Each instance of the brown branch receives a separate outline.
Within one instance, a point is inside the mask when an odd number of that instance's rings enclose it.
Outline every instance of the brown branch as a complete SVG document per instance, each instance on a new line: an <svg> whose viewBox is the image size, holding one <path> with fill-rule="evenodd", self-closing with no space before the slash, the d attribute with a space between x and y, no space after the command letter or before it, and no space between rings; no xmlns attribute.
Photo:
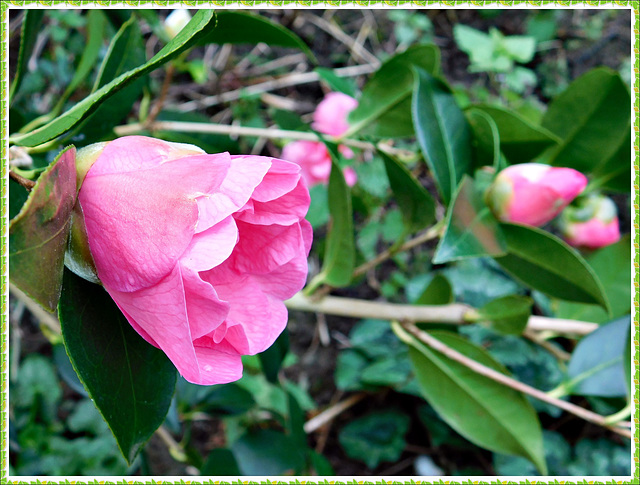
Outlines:
<svg viewBox="0 0 640 485"><path fill-rule="evenodd" d="M146 119L143 126L148 126L152 124L160 113L164 105L175 70L175 63L169 63L167 67L166 72L161 90L160 95Z"/></svg>
<svg viewBox="0 0 640 485"><path fill-rule="evenodd" d="M12 179L19 184L24 187L27 191L31 191L35 185L37 183L24 177L18 174L11 170L9 170L9 174L11 178Z"/></svg>

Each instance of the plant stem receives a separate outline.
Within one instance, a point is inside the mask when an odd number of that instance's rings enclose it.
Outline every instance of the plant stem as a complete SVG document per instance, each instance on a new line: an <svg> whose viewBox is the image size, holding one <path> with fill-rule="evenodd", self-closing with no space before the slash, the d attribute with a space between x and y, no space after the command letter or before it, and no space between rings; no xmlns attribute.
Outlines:
<svg viewBox="0 0 640 485"><path fill-rule="evenodd" d="M9 174L11 178L12 179L19 184L24 187L27 191L31 191L35 185L37 183L24 177L16 173L13 170L9 170Z"/></svg>
<svg viewBox="0 0 640 485"><path fill-rule="evenodd" d="M420 341L449 358L467 367L477 373L518 391L553 405L587 421L607 428L616 433L631 440L631 431L609 424L606 417L585 409L573 404L550 396L544 392L520 382L497 371L481 364L444 344L434 337L418 328L412 323L405 323L400 325Z"/></svg>
<svg viewBox="0 0 640 485"><path fill-rule="evenodd" d="M286 306L292 310L323 313L328 314L361 319L366 318L388 320L404 320L416 322L427 322L457 325L463 325L470 324L466 315L476 310L467 305L458 303L443 305L416 305L369 301L351 298L328 296L318 301L299 293L285 302ZM542 331L550 330L559 334L585 335L597 329L598 325L594 323L537 316L530 316L527 326L527 330Z"/></svg>
<svg viewBox="0 0 640 485"><path fill-rule="evenodd" d="M332 420L340 414L348 409L364 398L368 394L364 393L360 393L351 396L348 398L328 408L324 411L312 418L304 424L304 431L308 434L312 433Z"/></svg>

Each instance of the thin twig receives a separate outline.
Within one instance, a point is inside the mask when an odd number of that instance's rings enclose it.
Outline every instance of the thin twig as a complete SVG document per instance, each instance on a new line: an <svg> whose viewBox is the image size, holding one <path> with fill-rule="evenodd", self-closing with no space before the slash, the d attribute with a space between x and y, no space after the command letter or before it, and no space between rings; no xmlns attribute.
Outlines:
<svg viewBox="0 0 640 485"><path fill-rule="evenodd" d="M162 424L155 432L164 443L167 447L170 454L175 460L183 463L187 461L188 458L184 449L173 437L165 427Z"/></svg>
<svg viewBox="0 0 640 485"><path fill-rule="evenodd" d="M57 335L61 335L61 328L58 319L52 314L47 312L43 308L14 285L10 283L10 293L25 304L26 307L40 323L44 325Z"/></svg>
<svg viewBox="0 0 640 485"><path fill-rule="evenodd" d="M276 79L245 87L235 90L183 103L174 107L176 111L187 112L209 107L215 106L222 103L234 101L244 96L268 92L287 87L321 81L318 73L314 72L304 72L302 73L294 73L280 77ZM340 77L349 77L373 73L379 65L369 64L351 66L334 70L335 74Z"/></svg>
<svg viewBox="0 0 640 485"><path fill-rule="evenodd" d="M143 124L147 126L153 123L162 110L174 75L175 69L175 63L169 63L167 67L160 94L150 113Z"/></svg>
<svg viewBox="0 0 640 485"><path fill-rule="evenodd" d="M363 399L368 394L364 393L360 393L351 396L348 398L334 405L312 418L304 424L304 431L309 434L320 428L334 419L340 414L348 409Z"/></svg>
<svg viewBox="0 0 640 485"><path fill-rule="evenodd" d="M320 141L316 133L270 128L257 128L233 125L227 125L208 123L171 121L158 121L149 125L137 123L119 126L113 129L118 136L125 136L147 131L168 131L194 133L225 134L232 136L241 136L264 137L270 139L283 139ZM365 150L374 150L378 147L371 143L353 139L340 139L328 136L327 140L337 142L341 144ZM400 149L384 146L384 151L403 157L407 156L407 150Z"/></svg>
<svg viewBox="0 0 640 485"><path fill-rule="evenodd" d="M465 325L470 323L466 316L475 312L473 308L467 305L459 303L444 305L414 305L372 301L351 298L328 296L318 301L299 293L284 303L289 309L310 312L316 312L360 319L367 318L393 321L400 320L419 322L427 322L457 325ZM527 329L537 331L552 331L558 334L585 335L597 329L598 325L594 323L537 316L530 316L527 325Z"/></svg>
<svg viewBox="0 0 640 485"><path fill-rule="evenodd" d="M26 190L31 191L35 185L37 183L24 177L18 174L11 170L9 170L9 174L11 178L12 179L19 184L23 186Z"/></svg>
<svg viewBox="0 0 640 485"><path fill-rule="evenodd" d="M624 437L631 439L631 430L607 424L605 417L568 402L549 396L544 392L520 382L497 371L481 364L446 345L426 332L422 331L412 323L402 323L402 327L420 341L449 358L463 365L477 373L518 391L555 406L587 421L604 427Z"/></svg>
<svg viewBox="0 0 640 485"><path fill-rule="evenodd" d="M541 338L539 334L528 329L522 335L527 338L536 344L540 346L549 352L553 355L559 360L564 361L569 361L571 357L571 354L542 338Z"/></svg>

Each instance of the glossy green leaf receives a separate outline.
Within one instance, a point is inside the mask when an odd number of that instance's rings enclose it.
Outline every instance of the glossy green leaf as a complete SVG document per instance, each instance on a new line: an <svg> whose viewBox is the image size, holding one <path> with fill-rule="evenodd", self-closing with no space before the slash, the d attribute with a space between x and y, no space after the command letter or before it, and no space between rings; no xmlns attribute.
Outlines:
<svg viewBox="0 0 640 485"><path fill-rule="evenodd" d="M101 286L88 282L65 270L63 289L58 309L65 346L73 366L95 404L112 431L124 457L131 463L142 447L164 420L170 406L176 382L176 369L163 352L145 341L131 326L108 294Z"/></svg>
<svg viewBox="0 0 640 485"><path fill-rule="evenodd" d="M506 244L498 223L484 201L482 191L475 186L473 179L465 175L455 195L453 203L449 205L444 236L439 241L433 260L434 265L450 261L473 257L488 256L497 256L506 254Z"/></svg>
<svg viewBox="0 0 640 485"><path fill-rule="evenodd" d="M356 86L353 80L345 77L341 77L336 74L334 70L322 67L318 67L313 70L320 76L321 80L328 84L332 91L341 92L355 98L356 96Z"/></svg>
<svg viewBox="0 0 640 485"><path fill-rule="evenodd" d="M286 425L287 433L298 445L302 449L307 448L307 436L304 430L305 416L304 412L301 408L299 403L295 396L291 392L287 392L288 413Z"/></svg>
<svg viewBox="0 0 640 485"><path fill-rule="evenodd" d="M631 99L627 88L618 73L606 68L597 68L588 72L577 79L560 95L551 103L542 121L542 126L554 133L564 141L553 153L549 161L553 165L573 168L584 173L590 173L594 171L617 151L621 142L628 133L631 110Z"/></svg>
<svg viewBox="0 0 640 485"><path fill-rule="evenodd" d="M631 145L631 128L629 125L626 134L615 153L601 164L599 165L591 176L590 187L599 187L603 189L626 193L630 192L631 188Z"/></svg>
<svg viewBox="0 0 640 485"><path fill-rule="evenodd" d="M87 38L84 50L72 79L62 95L53 111L59 113L70 95L79 87L81 83L86 81L91 72L94 68L102 47L104 33L107 22L107 18L101 10L97 9L90 9L87 15ZM119 52L121 58L123 53Z"/></svg>
<svg viewBox="0 0 640 485"><path fill-rule="evenodd" d="M569 393L573 394L608 397L627 396L628 386L625 381L625 349L630 333L630 317L626 316L600 327L595 331L581 339L572 354L568 367L568 376L570 380L565 385Z"/></svg>
<svg viewBox="0 0 640 485"><path fill-rule="evenodd" d="M211 450L206 461L200 470L200 476L237 476L241 475L239 468L233 453L230 449L224 448L218 448Z"/></svg>
<svg viewBox="0 0 640 485"><path fill-rule="evenodd" d="M146 56L144 43L138 20L134 15L129 20L125 22L112 40L97 77L93 92L104 86L122 74L136 68L144 63ZM109 133L118 123L122 122L142 93L146 81L145 76L137 79L113 95L107 103L103 103L75 130L83 135L83 143L88 144L93 142Z"/></svg>
<svg viewBox="0 0 640 485"><path fill-rule="evenodd" d="M315 56L301 38L291 31L267 18L251 13L242 11L218 10L216 14L217 18L217 26L200 39L199 44L201 45L213 43L218 44L254 44L263 43L276 46L296 48L302 50L309 58L315 62Z"/></svg>
<svg viewBox="0 0 640 485"><path fill-rule="evenodd" d="M230 446L242 475L255 475L268 476L289 475L300 473L305 464L305 457L304 452L292 437L270 429L260 429L251 431L243 435Z"/></svg>
<svg viewBox="0 0 640 485"><path fill-rule="evenodd" d="M406 233L411 233L416 232L432 224L436 221L435 212L435 201L429 193L407 168L406 166L391 156L379 150L379 152L384 162L385 168L393 194L395 201L399 206Z"/></svg>
<svg viewBox="0 0 640 485"><path fill-rule="evenodd" d="M514 224L501 224L500 226L506 239L508 255L494 258L502 267L523 284L554 297L575 302L598 304L609 312L609 303L601 283L594 272L577 251L555 236L541 229Z"/></svg>
<svg viewBox="0 0 640 485"><path fill-rule="evenodd" d="M76 184L75 147L71 146L65 149L39 178L20 212L9 224L9 265L10 281L47 310L54 312L60 296L63 272L64 254L67 244L71 212L76 200Z"/></svg>
<svg viewBox="0 0 640 485"><path fill-rule="evenodd" d="M323 265L320 273L309 284L310 291L323 282L335 287L347 286L351 281L355 262L355 245L351 199L351 195L342 171L334 159L333 159L328 190L328 201L330 217L330 226L326 242Z"/></svg>
<svg viewBox="0 0 640 485"><path fill-rule="evenodd" d="M438 74L440 56L439 49L434 45L426 44L409 47L406 51L394 56L383 64L364 86L359 102L358 107L349 114L350 129L345 136L350 136L367 126L373 124L373 134L380 136L389 136L387 132L390 128L393 135L397 135L397 128L398 118L409 120L407 109L395 110L401 104L405 107L409 106L411 94L414 82L412 66L417 66L434 75ZM394 113L382 124L375 122L392 111ZM409 123L405 122L405 126Z"/></svg>
<svg viewBox="0 0 640 485"><path fill-rule="evenodd" d="M284 359L289 350L289 334L286 328L285 329L270 347L258 355L265 376L270 383L278 383L278 374Z"/></svg>
<svg viewBox="0 0 640 485"><path fill-rule="evenodd" d="M30 147L38 145L58 137L78 124L120 89L175 57L188 48L198 39L202 32L210 28L213 21L213 11L204 9L198 11L186 27L170 42L166 45L148 62L119 76L115 79L102 87L61 115L45 125L29 133L10 137L10 142L17 145Z"/></svg>
<svg viewBox="0 0 640 485"><path fill-rule="evenodd" d="M473 320L482 322L490 328L501 334L512 335L521 335L527 324L533 305L533 300L528 297L517 295L508 295L489 302L477 310L477 317Z"/></svg>
<svg viewBox="0 0 640 485"><path fill-rule="evenodd" d="M503 108L483 105L474 107L491 116L498 128L500 139L500 147L504 154L511 163L520 163L529 162L550 147L558 144L560 140L556 135L542 127L534 125L517 113Z"/></svg>
<svg viewBox="0 0 640 485"><path fill-rule="evenodd" d="M338 438L341 445L349 457L362 461L371 469L375 469L381 462L393 462L398 460L406 445L405 436L409 428L410 420L406 414L390 410L374 412L350 421L340 432Z"/></svg>
<svg viewBox="0 0 640 485"><path fill-rule="evenodd" d="M471 108L465 112L473 133L473 139L472 143L475 153L476 167L488 165L493 166L496 171L499 170L500 158L500 137L497 124L489 114L477 108Z"/></svg>
<svg viewBox="0 0 640 485"><path fill-rule="evenodd" d="M31 56L38 34L42 29L42 20L46 9L24 9L24 15L22 25L18 58L15 75L11 85L9 97L11 103L13 102L15 94L18 92L26 71L28 61Z"/></svg>
<svg viewBox="0 0 640 485"><path fill-rule="evenodd" d="M630 234L627 234L617 243L600 249L585 257L587 262L593 270L601 283L611 307L611 316L603 309L595 305L576 303L564 301L555 301L553 307L556 317L599 323L604 323L627 314L631 312L631 289L632 285L631 272L632 260Z"/></svg>
<svg viewBox="0 0 640 485"><path fill-rule="evenodd" d="M627 390L627 395L630 396L632 392L633 388L632 383L631 385L633 375L632 372L632 354L631 350L632 336L631 332L629 332L626 339L624 352L623 355L623 363L625 375L625 382Z"/></svg>
<svg viewBox="0 0 640 485"><path fill-rule="evenodd" d="M470 172L472 159L471 142L471 130L465 116L458 106L449 88L441 81L435 78L422 69L414 69L415 81L412 102L412 116L418 140L424 157L432 173L444 202L447 206L464 174Z"/></svg>
<svg viewBox="0 0 640 485"><path fill-rule="evenodd" d="M481 447L497 452L522 456L532 461L542 474L546 474L546 468L541 429L537 414L524 395L482 375L430 348L405 331L400 325L394 323L394 330L403 341L409 345L409 352L417 378L425 398L445 422L468 440ZM491 357L487 351L450 332L434 331L428 333L444 344L479 363L504 374L508 374L505 368Z"/></svg>
<svg viewBox="0 0 640 485"><path fill-rule="evenodd" d="M447 278L441 274L436 274L420 296L414 303L418 305L444 305L454 302L454 297L453 290Z"/></svg>

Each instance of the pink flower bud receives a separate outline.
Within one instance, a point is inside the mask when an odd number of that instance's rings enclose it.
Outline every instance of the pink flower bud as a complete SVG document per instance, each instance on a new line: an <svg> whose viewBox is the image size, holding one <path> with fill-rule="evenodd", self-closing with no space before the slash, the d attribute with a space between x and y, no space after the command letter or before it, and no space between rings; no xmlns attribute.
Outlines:
<svg viewBox="0 0 640 485"><path fill-rule="evenodd" d="M288 143L283 149L282 159L296 163L301 167L302 175L309 187L320 183L324 184L328 183L331 170L331 157L326 147L323 143L314 141L296 141ZM353 186L357 181L357 176L354 170L350 167L346 167L343 171L346 181L349 186ZM354 154L349 148L341 145L338 149L346 158L351 158Z"/></svg>
<svg viewBox="0 0 640 485"><path fill-rule="evenodd" d="M309 195L298 166L282 160L257 156L231 156L227 153L208 155L195 146L172 143L141 136L131 136L114 140L88 152L93 159L79 193L79 198L86 236L97 276L134 329L151 344L162 349L187 381L206 385L234 381L242 376L241 355L260 353L273 343L287 323L287 311L283 301L291 297L304 286L307 274L307 257L312 241L311 226L304 218L309 206Z"/></svg>
<svg viewBox="0 0 640 485"><path fill-rule="evenodd" d="M496 216L502 221L518 223L533 226L542 226L557 216L587 185L587 178L578 171L568 168L559 168L537 163L524 163L510 166L500 172L487 193L487 202Z"/></svg>
<svg viewBox="0 0 640 485"><path fill-rule="evenodd" d="M567 242L573 246L591 249L603 247L617 242L620 238L619 223L616 206L610 198L601 195L593 194L579 200L577 205L567 207L560 216L559 223L563 236Z"/></svg>
<svg viewBox="0 0 640 485"><path fill-rule="evenodd" d="M349 128L347 117L350 112L357 107L358 103L355 99L345 94L338 92L332 92L327 94L324 98L318 105L313 115L313 121L312 128L322 133L338 137L347 132Z"/></svg>

